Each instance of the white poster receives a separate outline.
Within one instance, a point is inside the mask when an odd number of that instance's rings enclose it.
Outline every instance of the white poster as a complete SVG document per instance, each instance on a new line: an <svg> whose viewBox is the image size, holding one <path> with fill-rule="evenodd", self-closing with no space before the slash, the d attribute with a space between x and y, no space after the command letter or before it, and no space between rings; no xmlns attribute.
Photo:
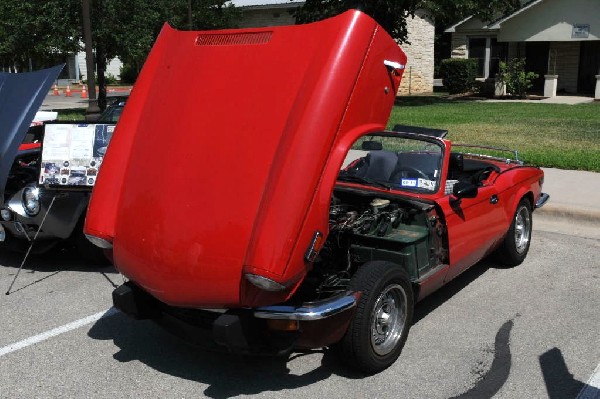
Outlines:
<svg viewBox="0 0 600 399"><path fill-rule="evenodd" d="M45 125L44 137L42 145L42 159L39 183L43 185L67 187L89 187L95 184L96 178L109 142L114 131L115 124L79 124L58 123Z"/></svg>

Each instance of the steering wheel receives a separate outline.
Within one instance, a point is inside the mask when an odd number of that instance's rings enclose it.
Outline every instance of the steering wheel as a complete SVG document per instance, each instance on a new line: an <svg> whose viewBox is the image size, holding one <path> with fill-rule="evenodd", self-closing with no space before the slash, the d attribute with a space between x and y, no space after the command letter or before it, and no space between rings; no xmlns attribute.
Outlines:
<svg viewBox="0 0 600 399"><path fill-rule="evenodd" d="M405 171L413 174L424 179L429 180L429 176L422 171L414 167L406 165L403 165L398 167L394 173L394 175L398 175L403 171Z"/></svg>

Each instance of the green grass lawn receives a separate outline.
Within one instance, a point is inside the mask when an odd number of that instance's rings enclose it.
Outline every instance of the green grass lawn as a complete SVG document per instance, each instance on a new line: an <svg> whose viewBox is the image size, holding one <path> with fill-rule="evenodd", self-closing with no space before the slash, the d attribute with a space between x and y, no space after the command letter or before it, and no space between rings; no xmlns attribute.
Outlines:
<svg viewBox="0 0 600 399"><path fill-rule="evenodd" d="M450 100L444 96L410 96L398 98L397 104L392 111L388 127L398 124L411 125L447 129L449 133L448 138L454 142L502 147L517 150L520 158L528 164L565 169L574 169L600 172L600 103L570 105L464 101ZM59 120L83 120L85 115L83 109L59 111Z"/></svg>
<svg viewBox="0 0 600 399"><path fill-rule="evenodd" d="M600 103L572 105L496 102L456 101L441 97L428 96L426 97L415 96L411 97L399 97L390 117L389 128L396 124L412 125L446 129L450 132L447 137L454 142L495 146L518 150L520 158L528 164L565 169L574 169L600 172Z"/></svg>
<svg viewBox="0 0 600 399"><path fill-rule="evenodd" d="M84 108L75 108L73 109L57 110L58 114L58 120L61 121L81 121L85 120L85 113L86 109Z"/></svg>

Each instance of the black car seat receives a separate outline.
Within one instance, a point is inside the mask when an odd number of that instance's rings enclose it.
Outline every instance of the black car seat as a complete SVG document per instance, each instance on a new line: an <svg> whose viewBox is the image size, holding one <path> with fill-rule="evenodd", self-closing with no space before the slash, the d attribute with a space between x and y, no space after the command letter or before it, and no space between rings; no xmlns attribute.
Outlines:
<svg viewBox="0 0 600 399"><path fill-rule="evenodd" d="M458 180L462 177L464 170L464 158L462 153L451 153L450 156L449 162L448 179Z"/></svg>
<svg viewBox="0 0 600 399"><path fill-rule="evenodd" d="M379 151L372 151L366 156L365 163L366 163L365 167L360 169L356 174L357 176L380 181L389 181L398 161L398 156L394 151L381 150Z"/></svg>

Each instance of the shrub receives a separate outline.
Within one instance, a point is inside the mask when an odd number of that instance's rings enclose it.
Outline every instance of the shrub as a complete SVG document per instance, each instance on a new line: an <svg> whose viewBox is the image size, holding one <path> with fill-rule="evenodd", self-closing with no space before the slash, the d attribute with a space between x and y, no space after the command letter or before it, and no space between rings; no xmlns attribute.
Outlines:
<svg viewBox="0 0 600 399"><path fill-rule="evenodd" d="M476 59L465 59L451 58L451 59L443 59L440 67L440 74L443 80L443 84L448 90L450 94L455 94L471 92L474 89L477 72L478 62Z"/></svg>
<svg viewBox="0 0 600 399"><path fill-rule="evenodd" d="M111 85L113 85L117 83L117 79L114 75L110 73L106 73L105 78L106 84Z"/></svg>
<svg viewBox="0 0 600 399"><path fill-rule="evenodd" d="M133 65L126 63L121 67L120 72L121 82L128 84L134 84L138 76L139 72Z"/></svg>
<svg viewBox="0 0 600 399"><path fill-rule="evenodd" d="M498 76L499 79L506 84L506 88L508 93L514 96L521 98L525 97L528 89L530 89L533 85L532 80L538 77L538 74L531 72L525 72L525 58L514 58L507 63L500 60L500 72Z"/></svg>

